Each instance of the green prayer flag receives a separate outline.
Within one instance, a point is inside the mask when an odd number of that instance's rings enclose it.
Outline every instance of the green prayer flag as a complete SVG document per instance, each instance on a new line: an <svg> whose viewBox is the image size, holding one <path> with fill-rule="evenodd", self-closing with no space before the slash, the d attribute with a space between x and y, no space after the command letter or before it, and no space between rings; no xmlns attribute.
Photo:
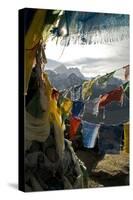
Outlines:
<svg viewBox="0 0 133 200"><path fill-rule="evenodd" d="M129 81L123 84L123 88L124 92L129 99Z"/></svg>
<svg viewBox="0 0 133 200"><path fill-rule="evenodd" d="M108 73L105 75L99 78L98 81L99 84L103 84L109 80L109 79L113 77L113 76L116 71L112 71L114 72Z"/></svg>

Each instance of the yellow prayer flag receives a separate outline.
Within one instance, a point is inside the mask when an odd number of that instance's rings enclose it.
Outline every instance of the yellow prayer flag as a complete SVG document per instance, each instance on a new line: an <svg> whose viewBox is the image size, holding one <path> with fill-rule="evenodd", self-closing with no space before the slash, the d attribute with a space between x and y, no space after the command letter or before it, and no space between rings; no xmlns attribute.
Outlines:
<svg viewBox="0 0 133 200"><path fill-rule="evenodd" d="M68 98L64 98L61 104L61 109L62 113L69 114L71 111L73 102L72 104L72 101Z"/></svg>
<svg viewBox="0 0 133 200"><path fill-rule="evenodd" d="M87 99L88 97L92 95L92 93L93 87L97 79L93 79L89 81L85 81L82 86L82 96L83 100Z"/></svg>
<svg viewBox="0 0 133 200"><path fill-rule="evenodd" d="M24 93L28 92L27 91L29 81L32 69L32 67L36 51L37 47L38 47L37 45L42 37L42 33L45 19L47 11L39 9L40 10L37 10L34 16L31 24L26 34L25 38L25 42L24 59L24 75L25 79L24 84Z"/></svg>
<svg viewBox="0 0 133 200"><path fill-rule="evenodd" d="M50 120L54 126L54 132L55 136L56 144L57 151L60 157L61 159L63 155L64 145L64 124L62 122L61 112L59 108L58 109L56 100L51 98L50 103Z"/></svg>
<svg viewBox="0 0 133 200"><path fill-rule="evenodd" d="M129 123L125 123L124 126L124 151L128 153L129 153Z"/></svg>
<svg viewBox="0 0 133 200"><path fill-rule="evenodd" d="M50 34L50 31L54 24L57 20L59 13L55 14L54 14L52 10L49 11L41 9L37 9L34 15L33 19L25 36L24 40L24 74L24 91L25 95L27 93L28 85L32 69L32 67L34 60L36 52L36 51L41 40L45 43L46 43Z"/></svg>
<svg viewBox="0 0 133 200"><path fill-rule="evenodd" d="M62 122L61 112L57 105L57 103L56 99L51 98L52 88L51 84L46 73L43 74L43 75L45 86L46 94L48 97L50 106L49 107L49 114L50 112L49 118L50 122L54 125L54 131L56 143L56 146L57 152L60 158L62 159L64 147L64 124Z"/></svg>

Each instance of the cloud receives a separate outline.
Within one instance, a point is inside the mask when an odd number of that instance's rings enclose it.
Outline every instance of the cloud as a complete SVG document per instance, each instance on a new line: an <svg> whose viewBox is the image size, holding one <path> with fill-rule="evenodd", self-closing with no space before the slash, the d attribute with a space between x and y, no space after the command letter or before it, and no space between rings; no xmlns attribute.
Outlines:
<svg viewBox="0 0 133 200"><path fill-rule="evenodd" d="M51 46L50 43L47 47L47 51L46 54L49 58L64 64L67 67L78 67L82 73L86 76L92 76L102 75L112 71L121 67L127 64L129 64L129 40L125 40L119 42L104 44L105 45L100 44L96 45L88 45L84 46L78 45L71 45L63 49L58 44L57 46L53 44Z"/></svg>

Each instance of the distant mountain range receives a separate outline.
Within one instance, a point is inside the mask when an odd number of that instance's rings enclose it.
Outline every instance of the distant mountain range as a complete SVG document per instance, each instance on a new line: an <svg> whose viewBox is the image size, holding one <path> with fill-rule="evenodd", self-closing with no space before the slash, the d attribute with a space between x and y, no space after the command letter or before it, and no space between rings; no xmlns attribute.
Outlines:
<svg viewBox="0 0 133 200"><path fill-rule="evenodd" d="M53 86L60 90L66 89L74 85L78 85L82 83L84 79L85 80L86 80L86 76L85 78L84 76L77 67L73 68L67 68L65 65L65 64L52 60L49 59L48 62L49 63L47 66L45 71L47 72L50 80ZM122 80L114 77L109 80L107 85L105 86L98 86L96 85L94 89L94 93L98 94L102 92L102 93L110 90L122 84Z"/></svg>
<svg viewBox="0 0 133 200"><path fill-rule="evenodd" d="M71 86L81 84L84 79L85 81L85 78L78 68L74 67L76 68L68 68L63 64L59 62L55 61L49 59L48 61L47 70L44 71L46 71L53 86L60 90L61 90L71 87Z"/></svg>
<svg viewBox="0 0 133 200"><path fill-rule="evenodd" d="M74 85L78 85L81 84L84 79L83 79L75 74L76 73L68 73L70 72L66 73L68 72L64 73L58 73L54 71L50 70L46 70L46 71L53 86L60 90L66 89Z"/></svg>
<svg viewBox="0 0 133 200"><path fill-rule="evenodd" d="M67 75L67 77L72 74L74 74L80 78L82 79L86 79L85 78L78 68L74 67L76 68L68 68L64 65L61 65L54 70L56 73L57 73L61 75L65 75L65 78Z"/></svg>
<svg viewBox="0 0 133 200"><path fill-rule="evenodd" d="M46 71L51 82L53 86L60 90L66 89L72 87L70 86L78 85L82 84L83 80L87 80L86 79L82 74L78 68L71 68L67 69L67 67L63 64L57 62L56 64L52 66L52 70L50 69L44 70ZM93 116L88 113L84 112L83 119L94 123L98 123L101 122L109 124L122 122L123 121L128 121L129 117L129 102L128 100L124 98L124 103L122 107L121 107L119 103L115 103L117 102L111 104L106 107L106 117L103 121L103 116L101 112L98 117ZM92 99L97 97L101 94L105 94L105 93L110 91L121 85L123 82L122 80L114 77L110 79L106 85L101 85L95 84L94 88L93 89L93 94L91 98ZM54 63L55 62L51 63L54 64Z"/></svg>

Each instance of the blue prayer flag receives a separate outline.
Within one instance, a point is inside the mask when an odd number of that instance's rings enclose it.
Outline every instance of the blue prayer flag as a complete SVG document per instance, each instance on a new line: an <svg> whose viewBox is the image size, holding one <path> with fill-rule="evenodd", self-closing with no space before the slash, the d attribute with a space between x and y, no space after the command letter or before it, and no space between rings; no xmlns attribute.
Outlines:
<svg viewBox="0 0 133 200"><path fill-rule="evenodd" d="M84 103L81 101L74 101L73 104L72 110L72 114L73 116L77 116L77 117L83 112L84 108Z"/></svg>
<svg viewBox="0 0 133 200"><path fill-rule="evenodd" d="M94 148L95 144L98 134L100 125L99 124L95 124L89 123L85 121L82 121L83 128L82 137L83 142L83 146L87 148Z"/></svg>
<svg viewBox="0 0 133 200"><path fill-rule="evenodd" d="M120 153L121 146L122 142L123 128L123 126L122 125L114 126L108 126L102 125L100 128L99 132L99 136L98 141L99 152L102 153L116 154Z"/></svg>

